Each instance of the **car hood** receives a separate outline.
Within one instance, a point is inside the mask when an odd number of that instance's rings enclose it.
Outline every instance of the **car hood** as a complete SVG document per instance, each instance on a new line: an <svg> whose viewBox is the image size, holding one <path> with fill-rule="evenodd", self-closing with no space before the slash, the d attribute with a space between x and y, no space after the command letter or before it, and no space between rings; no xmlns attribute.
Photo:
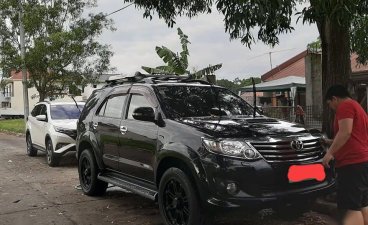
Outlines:
<svg viewBox="0 0 368 225"><path fill-rule="evenodd" d="M281 136L290 135L305 134L309 132L302 125L296 124L281 120L277 120L272 118L264 117L248 117L246 118L221 118L219 121L219 118L184 118L179 120L179 122L183 123L196 128L212 136L217 137L236 137L243 138L252 137Z"/></svg>
<svg viewBox="0 0 368 225"><path fill-rule="evenodd" d="M67 129L76 130L77 126L77 119L68 119L66 120L54 120L53 119L52 124L55 126Z"/></svg>

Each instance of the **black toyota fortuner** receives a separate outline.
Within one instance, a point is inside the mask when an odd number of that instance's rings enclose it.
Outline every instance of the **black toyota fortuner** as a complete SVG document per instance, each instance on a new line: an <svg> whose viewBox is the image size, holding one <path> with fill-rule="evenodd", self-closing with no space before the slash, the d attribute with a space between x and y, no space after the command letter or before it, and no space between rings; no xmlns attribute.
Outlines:
<svg viewBox="0 0 368 225"><path fill-rule="evenodd" d="M206 209L238 208L243 209L259 209L287 202L301 201L329 190L335 184L333 170L323 168L320 163L325 151L319 140L320 136L309 132L300 125L266 117L254 112L254 108L230 90L201 81L193 80L187 77L142 75L138 74L131 77L113 77L104 88L94 92L86 103L78 123L77 151L79 175L82 189L86 195L99 195L104 194L109 183L124 188L158 202L161 214L166 225L204 225ZM291 173L298 174L290 168L300 168L296 181Z"/></svg>

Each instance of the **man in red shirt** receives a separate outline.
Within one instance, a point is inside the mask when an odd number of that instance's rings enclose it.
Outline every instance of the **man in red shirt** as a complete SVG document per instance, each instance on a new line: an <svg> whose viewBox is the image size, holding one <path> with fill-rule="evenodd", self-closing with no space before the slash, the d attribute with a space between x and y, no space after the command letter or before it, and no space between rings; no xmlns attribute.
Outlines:
<svg viewBox="0 0 368 225"><path fill-rule="evenodd" d="M343 210L344 214L342 221L344 225L368 225L368 118L367 114L361 106L354 100L350 98L347 89L340 85L334 85L328 89L325 99L330 108L336 112L334 124L334 130L335 136L333 140L324 140L332 145L329 149L323 159L324 166L329 167L330 161L335 159L337 175L337 202L339 209Z"/></svg>

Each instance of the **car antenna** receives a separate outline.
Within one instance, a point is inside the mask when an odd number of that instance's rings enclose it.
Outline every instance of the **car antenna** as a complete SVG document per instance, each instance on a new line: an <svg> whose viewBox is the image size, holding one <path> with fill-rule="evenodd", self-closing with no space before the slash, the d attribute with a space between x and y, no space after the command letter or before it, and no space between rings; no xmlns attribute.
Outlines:
<svg viewBox="0 0 368 225"><path fill-rule="evenodd" d="M76 106L80 113L81 113L81 111L73 95L71 94L67 95L71 98L72 98L72 99L74 102Z"/></svg>
<svg viewBox="0 0 368 225"><path fill-rule="evenodd" d="M256 112L257 108L256 103L256 88L255 84L254 77L251 77L253 89L253 117L256 117Z"/></svg>

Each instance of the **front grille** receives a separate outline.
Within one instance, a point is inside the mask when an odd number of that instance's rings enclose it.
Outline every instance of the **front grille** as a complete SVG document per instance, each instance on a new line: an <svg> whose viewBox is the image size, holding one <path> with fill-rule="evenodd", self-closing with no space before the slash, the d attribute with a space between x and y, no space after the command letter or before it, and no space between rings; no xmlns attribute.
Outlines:
<svg viewBox="0 0 368 225"><path fill-rule="evenodd" d="M61 133L63 133L69 136L75 140L77 136L77 130L64 129L60 130L62 129L57 130Z"/></svg>
<svg viewBox="0 0 368 225"><path fill-rule="evenodd" d="M323 153L323 149L318 139L313 138L315 139L301 140L303 143L303 148L299 150L294 149L291 147L291 143L293 140L284 141L266 142L251 142L252 146L264 157L266 161L271 162L299 162L303 161L314 160L322 157Z"/></svg>

